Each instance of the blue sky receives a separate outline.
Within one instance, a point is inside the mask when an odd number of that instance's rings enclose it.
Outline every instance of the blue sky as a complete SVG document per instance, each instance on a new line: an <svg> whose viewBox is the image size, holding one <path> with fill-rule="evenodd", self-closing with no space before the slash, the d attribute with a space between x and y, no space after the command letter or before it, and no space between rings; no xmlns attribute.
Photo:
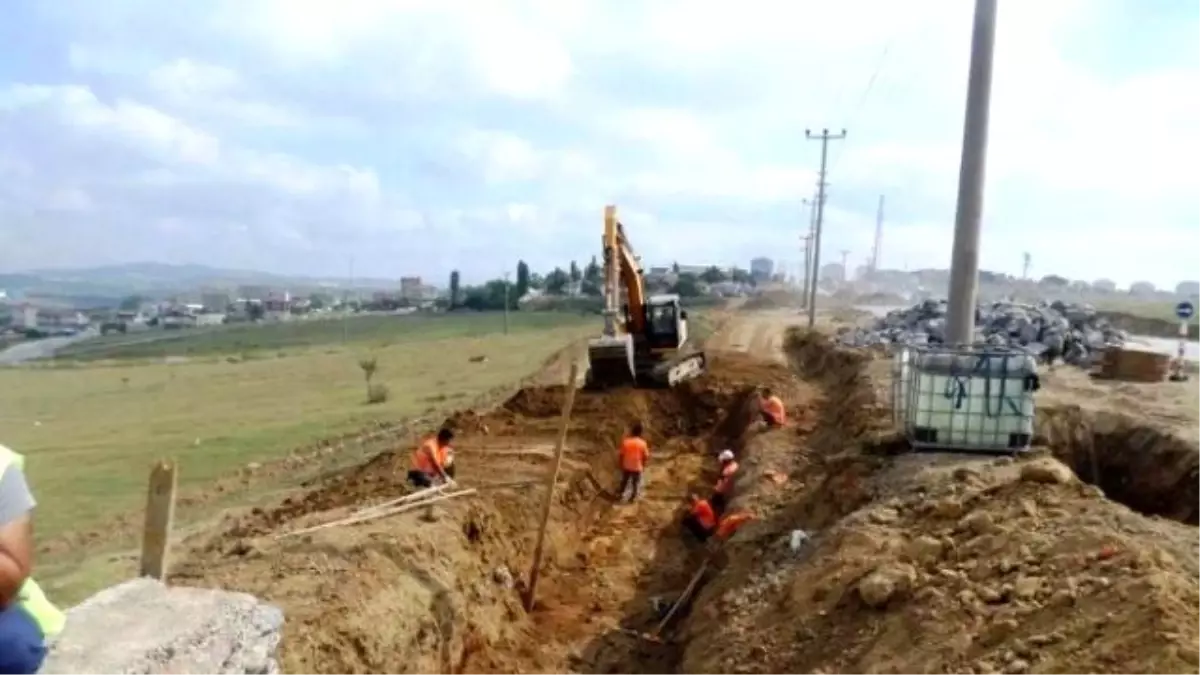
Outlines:
<svg viewBox="0 0 1200 675"><path fill-rule="evenodd" d="M795 263L807 217L800 200L811 195L820 149L803 130L848 128L848 140L833 145L823 259L862 262L870 253L878 195L888 196L882 262L887 267L947 267L952 233L972 8L966 0L867 1L563 0L185 0L169 3L134 0L6 1L0 40L0 270L147 260L186 262L319 275L345 275L353 257L356 275L443 277L458 267L470 281L495 276L522 257L539 269L595 254L604 203L617 203L636 246L648 262L743 264L759 253ZM1025 250L1033 256L1033 273L1168 284L1199 277L1200 217L1195 163L1200 155L1200 11L1192 0L1002 0L998 30L982 266L1018 274Z"/></svg>

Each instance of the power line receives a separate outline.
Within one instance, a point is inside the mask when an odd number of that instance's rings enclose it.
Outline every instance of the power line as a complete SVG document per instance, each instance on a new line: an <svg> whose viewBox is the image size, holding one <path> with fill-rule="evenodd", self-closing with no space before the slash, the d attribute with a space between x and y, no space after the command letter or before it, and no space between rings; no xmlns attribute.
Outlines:
<svg viewBox="0 0 1200 675"><path fill-rule="evenodd" d="M885 45L851 115L849 117L848 126L854 126L876 84L881 74L897 38L897 34L893 35ZM846 154L844 144L840 151L836 151L830 171L836 170L842 157Z"/></svg>

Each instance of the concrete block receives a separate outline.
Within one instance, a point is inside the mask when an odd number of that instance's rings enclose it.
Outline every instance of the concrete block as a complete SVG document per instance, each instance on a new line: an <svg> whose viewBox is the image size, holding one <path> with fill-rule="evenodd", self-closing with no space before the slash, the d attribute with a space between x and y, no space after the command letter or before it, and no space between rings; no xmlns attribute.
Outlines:
<svg viewBox="0 0 1200 675"><path fill-rule="evenodd" d="M248 594L209 589L170 587L150 578L134 579L101 591L68 612L66 627L54 643L41 672L49 674L84 673L275 673L279 670L274 656L280 640L284 619L282 611Z"/></svg>

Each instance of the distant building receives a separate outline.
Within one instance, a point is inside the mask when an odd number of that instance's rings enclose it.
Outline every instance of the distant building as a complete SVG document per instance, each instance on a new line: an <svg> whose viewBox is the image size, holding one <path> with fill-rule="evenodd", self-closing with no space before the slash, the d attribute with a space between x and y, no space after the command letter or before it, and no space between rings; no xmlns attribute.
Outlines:
<svg viewBox="0 0 1200 675"><path fill-rule="evenodd" d="M400 298L409 302L418 301L422 298L422 279L418 276L411 276L409 277L401 277L400 282Z"/></svg>
<svg viewBox="0 0 1200 675"><path fill-rule="evenodd" d="M1156 290L1155 284L1145 281L1139 281L1134 283L1130 287L1130 294L1140 296L1149 296L1154 294Z"/></svg>
<svg viewBox="0 0 1200 675"><path fill-rule="evenodd" d="M1200 295L1200 281L1184 281L1177 284L1175 291L1176 295L1184 297L1194 297Z"/></svg>
<svg viewBox="0 0 1200 675"><path fill-rule="evenodd" d="M766 280L771 278L774 273L774 262L769 258L761 257L750 260L750 275L756 280Z"/></svg>
<svg viewBox="0 0 1200 675"><path fill-rule="evenodd" d="M1099 292L1110 293L1116 292L1117 286L1115 282L1109 279L1098 279L1092 283L1092 289Z"/></svg>
<svg viewBox="0 0 1200 675"><path fill-rule="evenodd" d="M825 282L841 282L845 280L845 269L841 263L829 263L820 267L819 280Z"/></svg>
<svg viewBox="0 0 1200 675"><path fill-rule="evenodd" d="M210 290L201 292L200 303L206 312L225 312L233 300L228 293L220 291Z"/></svg>

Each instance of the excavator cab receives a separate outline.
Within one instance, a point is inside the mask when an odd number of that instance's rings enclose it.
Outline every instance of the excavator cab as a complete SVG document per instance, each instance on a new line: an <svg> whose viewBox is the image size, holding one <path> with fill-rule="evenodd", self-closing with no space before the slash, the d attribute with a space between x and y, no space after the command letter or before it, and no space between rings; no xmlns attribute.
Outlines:
<svg viewBox="0 0 1200 675"><path fill-rule="evenodd" d="M680 359L680 351L688 339L687 312L680 307L679 295L665 294L648 297L643 305L644 317L642 332L636 334L627 331L634 324L630 319L628 307L622 308L627 332L612 336L601 336L590 341L588 346L589 366L586 385L590 388L604 388L616 386L637 386L642 387L673 386L679 382L699 375L706 365L703 352L699 352Z"/></svg>
<svg viewBox="0 0 1200 675"><path fill-rule="evenodd" d="M676 349L687 340L687 312L681 309L679 295L670 294L650 296L645 305L645 340L649 349Z"/></svg>

